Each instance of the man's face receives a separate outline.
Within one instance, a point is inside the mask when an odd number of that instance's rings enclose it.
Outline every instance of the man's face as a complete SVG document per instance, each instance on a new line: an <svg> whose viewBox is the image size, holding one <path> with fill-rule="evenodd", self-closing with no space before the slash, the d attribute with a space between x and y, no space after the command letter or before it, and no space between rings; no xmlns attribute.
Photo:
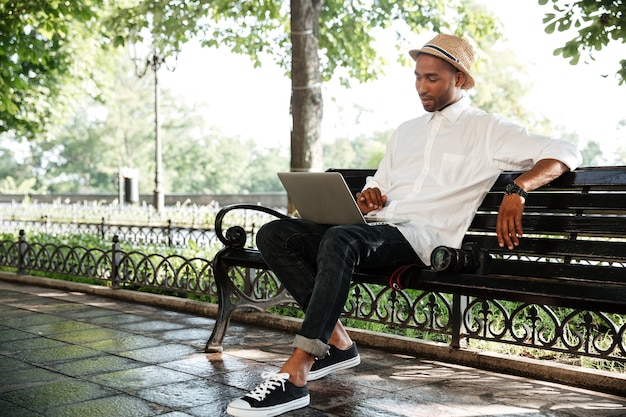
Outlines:
<svg viewBox="0 0 626 417"><path fill-rule="evenodd" d="M457 101L461 98L461 87L465 81L465 77L463 73L458 71L446 61L428 54L420 54L416 61L415 73L416 79L415 85L425 111L432 112L440 110Z"/></svg>

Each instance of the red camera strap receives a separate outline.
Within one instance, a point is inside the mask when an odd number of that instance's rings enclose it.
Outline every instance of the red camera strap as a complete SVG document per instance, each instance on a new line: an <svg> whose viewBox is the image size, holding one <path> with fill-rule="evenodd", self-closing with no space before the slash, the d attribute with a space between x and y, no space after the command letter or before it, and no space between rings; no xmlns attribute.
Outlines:
<svg viewBox="0 0 626 417"><path fill-rule="evenodd" d="M423 268L425 267L422 265L413 263L411 264L403 265L394 270L389 279L389 284L388 284L390 288L397 291L406 289L402 281L403 275L409 270L414 267Z"/></svg>

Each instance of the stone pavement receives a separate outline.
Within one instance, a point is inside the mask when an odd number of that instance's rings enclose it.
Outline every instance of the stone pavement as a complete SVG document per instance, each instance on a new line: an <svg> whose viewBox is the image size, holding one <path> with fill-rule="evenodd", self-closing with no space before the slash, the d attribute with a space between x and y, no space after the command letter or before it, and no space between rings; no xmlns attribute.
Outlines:
<svg viewBox="0 0 626 417"><path fill-rule="evenodd" d="M214 321L207 318L86 294L0 281L0 415L10 417L35 416L91 417L162 416L174 417L195 416L224 416L227 403L255 387L260 381L260 372L275 370L288 355L292 335L249 325L231 323L222 354L206 354L202 352ZM285 415L294 416L344 416L348 417L417 416L524 416L585 417L626 416L626 398L427 360L361 347L362 365L308 384L312 400L310 407Z"/></svg>

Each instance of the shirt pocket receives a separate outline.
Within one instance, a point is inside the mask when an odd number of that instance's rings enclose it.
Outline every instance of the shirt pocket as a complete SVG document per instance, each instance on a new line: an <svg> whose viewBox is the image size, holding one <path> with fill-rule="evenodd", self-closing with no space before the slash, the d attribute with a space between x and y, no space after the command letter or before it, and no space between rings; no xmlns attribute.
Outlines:
<svg viewBox="0 0 626 417"><path fill-rule="evenodd" d="M443 155L438 178L441 185L449 187L458 187L471 181L472 169L471 164L472 166L471 158L466 155L453 154L449 153L444 153Z"/></svg>

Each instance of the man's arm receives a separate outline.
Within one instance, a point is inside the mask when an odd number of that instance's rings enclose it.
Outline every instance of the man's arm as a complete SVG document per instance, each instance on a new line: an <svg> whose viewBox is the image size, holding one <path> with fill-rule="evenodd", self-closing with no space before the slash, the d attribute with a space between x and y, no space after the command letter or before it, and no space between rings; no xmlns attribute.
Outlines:
<svg viewBox="0 0 626 417"><path fill-rule="evenodd" d="M505 195L499 208L496 229L498 242L500 247L506 246L510 250L519 245L519 238L523 237L522 216L525 204L525 199L521 196L517 194L510 195ZM533 168L517 177L514 181L517 185L527 192L530 192L550 182L569 170L568 166L556 159L543 159L538 161Z"/></svg>

